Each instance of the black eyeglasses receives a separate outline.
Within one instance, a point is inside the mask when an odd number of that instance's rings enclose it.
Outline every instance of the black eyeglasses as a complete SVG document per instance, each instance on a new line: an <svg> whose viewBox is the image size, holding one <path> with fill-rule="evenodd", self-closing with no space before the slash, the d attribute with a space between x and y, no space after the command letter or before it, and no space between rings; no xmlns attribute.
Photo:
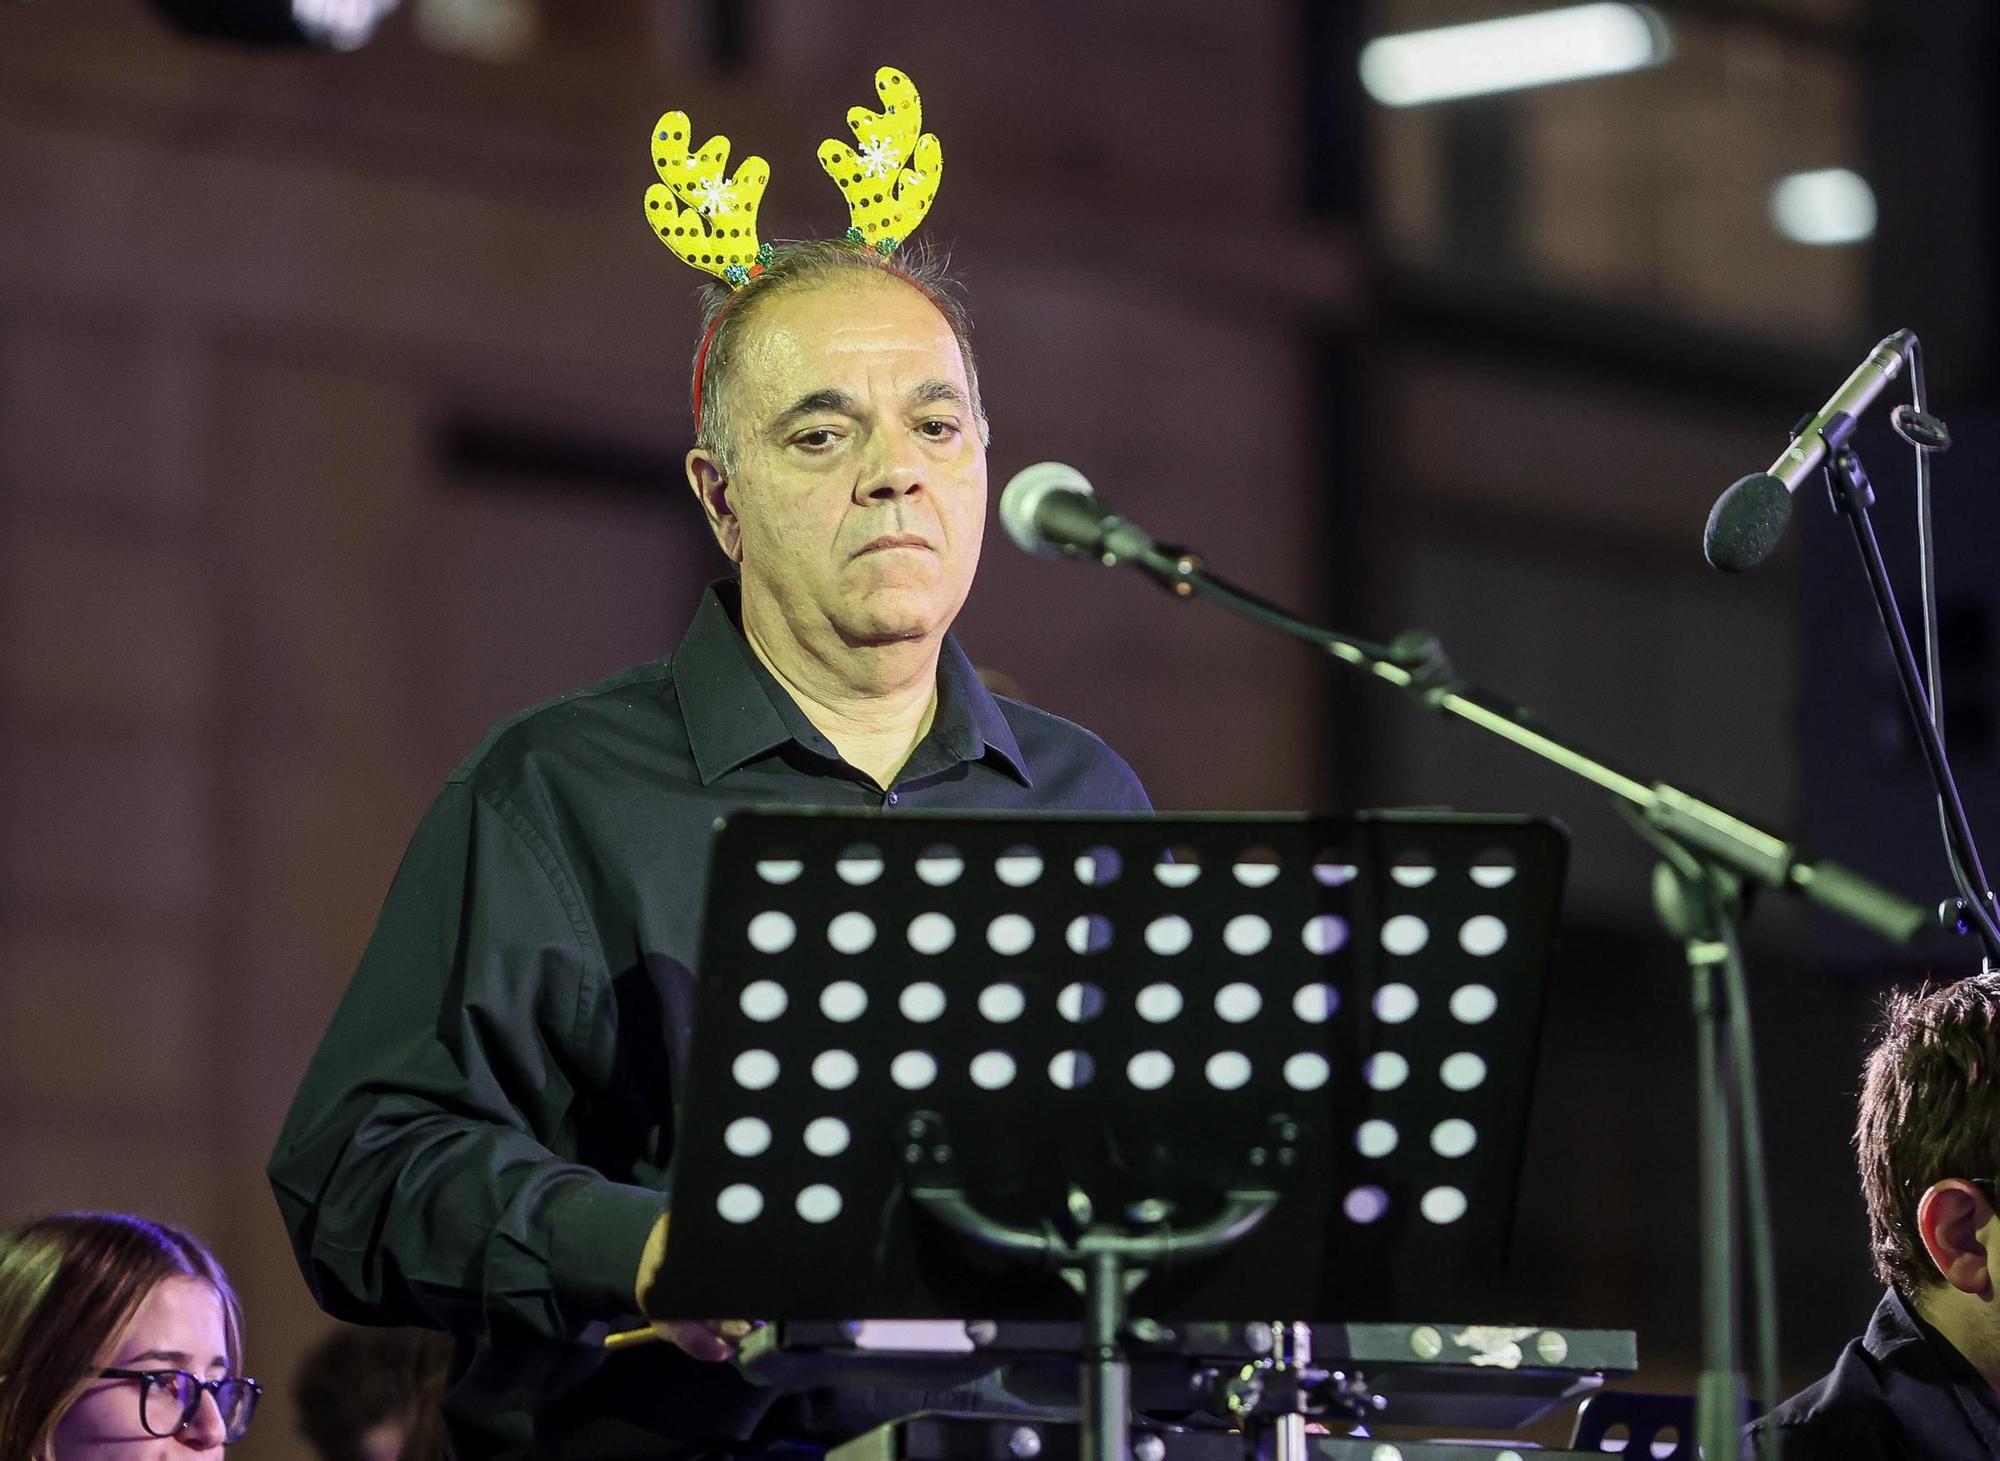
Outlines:
<svg viewBox="0 0 2000 1461"><path fill-rule="evenodd" d="M262 1391L258 1382L246 1377L230 1376L215 1380L205 1380L179 1369L145 1370L109 1368L98 1371L100 1377L135 1381L139 1384L142 1425L148 1434L162 1438L172 1438L194 1421L205 1394L212 1394L225 1430L224 1444L234 1444L246 1433Z"/></svg>

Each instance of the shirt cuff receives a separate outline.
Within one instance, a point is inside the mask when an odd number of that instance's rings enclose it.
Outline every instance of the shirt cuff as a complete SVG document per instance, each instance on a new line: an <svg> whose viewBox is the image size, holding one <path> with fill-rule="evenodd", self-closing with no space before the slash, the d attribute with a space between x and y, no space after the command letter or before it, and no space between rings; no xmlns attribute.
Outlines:
<svg viewBox="0 0 2000 1461"><path fill-rule="evenodd" d="M600 1316L636 1314L634 1287L647 1237L668 1206L666 1195L648 1188L601 1181L579 1184L550 1204L550 1270L556 1292L568 1302Z"/></svg>

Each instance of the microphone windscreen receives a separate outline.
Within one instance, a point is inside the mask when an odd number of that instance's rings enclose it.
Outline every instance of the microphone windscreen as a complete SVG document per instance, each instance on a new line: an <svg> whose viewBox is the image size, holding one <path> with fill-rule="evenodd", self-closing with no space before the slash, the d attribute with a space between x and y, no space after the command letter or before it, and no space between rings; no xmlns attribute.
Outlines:
<svg viewBox="0 0 2000 1461"><path fill-rule="evenodd" d="M1074 468L1064 463L1049 461L1034 464L1016 473L1003 490L998 507L999 519L1012 540L1024 551L1044 556L1060 556L1061 547L1049 541L1037 524L1037 512L1042 501L1051 492L1064 491L1090 496L1094 495L1088 480Z"/></svg>
<svg viewBox="0 0 2000 1461"><path fill-rule="evenodd" d="M1704 556L1711 566L1726 572L1741 572L1760 565L1774 551L1782 539L1792 507L1792 496L1782 481L1769 473L1757 473L1738 480L1717 499L1707 521L1703 544Z"/></svg>

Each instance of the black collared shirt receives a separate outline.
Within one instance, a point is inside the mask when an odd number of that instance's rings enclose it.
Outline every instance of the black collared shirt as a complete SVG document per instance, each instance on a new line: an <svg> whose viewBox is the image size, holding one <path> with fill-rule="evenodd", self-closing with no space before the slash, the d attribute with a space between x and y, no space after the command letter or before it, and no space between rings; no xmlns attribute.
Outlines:
<svg viewBox="0 0 2000 1461"><path fill-rule="evenodd" d="M1782 1439L1784 1461L1991 1461L2000 1455L2000 1396L1947 1339L1919 1316L1900 1293L1891 1288L1880 1302L1864 1335L1848 1343L1831 1372L1751 1426L1749 1435L1774 1428Z"/></svg>
<svg viewBox="0 0 2000 1461"><path fill-rule="evenodd" d="M943 645L933 726L887 791L845 762L750 651L734 620L735 587L709 592L677 653L502 722L452 775L410 844L356 975L304 1077L268 1170L303 1272L322 1306L339 1318L443 1327L459 1338L448 1411L459 1461L514 1455L609 1458L717 1448L755 1436L868 1424L867 1397L808 1397L779 1407L729 1366L702 1365L661 1344L605 1356L598 1343L607 1329L638 1324L631 1288L645 1237L665 1206L675 1096L691 1036L699 929L714 818L756 805L948 810L1139 811L1149 804L1132 770L1092 734L1055 716L987 693L954 640Z"/></svg>

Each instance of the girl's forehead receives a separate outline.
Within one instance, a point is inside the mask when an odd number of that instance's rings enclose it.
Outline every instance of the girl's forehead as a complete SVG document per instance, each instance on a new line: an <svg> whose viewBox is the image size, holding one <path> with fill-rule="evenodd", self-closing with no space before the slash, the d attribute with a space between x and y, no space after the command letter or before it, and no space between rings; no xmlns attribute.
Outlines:
<svg viewBox="0 0 2000 1461"><path fill-rule="evenodd" d="M184 1354L198 1367L206 1367L220 1357L226 1360L227 1324L220 1296L206 1280L188 1275L175 1275L159 1282L136 1309L114 1347L124 1353Z"/></svg>

